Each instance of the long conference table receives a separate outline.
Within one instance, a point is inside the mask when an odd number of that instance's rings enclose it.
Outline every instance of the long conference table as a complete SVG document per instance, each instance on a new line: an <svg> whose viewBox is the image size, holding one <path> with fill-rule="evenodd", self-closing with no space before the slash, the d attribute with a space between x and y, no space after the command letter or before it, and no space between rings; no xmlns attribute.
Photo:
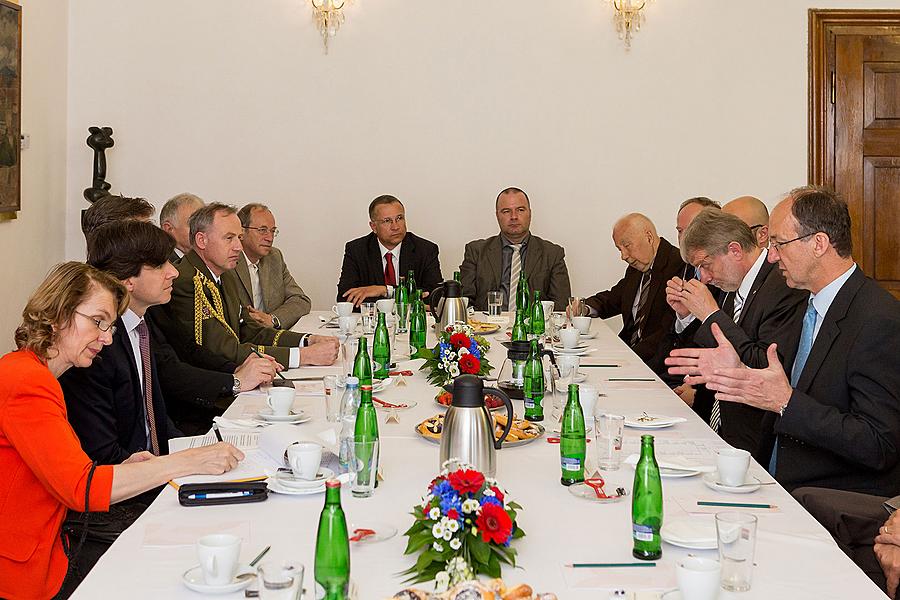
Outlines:
<svg viewBox="0 0 900 600"><path fill-rule="evenodd" d="M688 550L663 543L663 555L654 568L572 569L565 564L633 562L629 496L617 503L602 504L575 497L560 482L559 445L548 443L544 437L531 443L498 451L497 479L523 507L517 521L528 535L512 544L518 550L518 568L502 567L506 584L528 583L538 592L555 592L560 599L606 599L612 590L625 589L632 598L658 598L662 592L676 587L675 562L688 553L717 559L716 550ZM207 533L232 532L242 536L241 563L248 563L263 547L272 546L267 559L295 559L306 565L305 589L312 591L316 529L325 494L298 496L271 493L265 502L227 506L181 507L174 487L166 486L148 510L115 542L74 594L75 599L148 598L189 599L202 597L184 586L181 574L198 563L193 542ZM663 478L664 522L679 519L713 520L715 510L743 510L759 516L752 589L742 593L720 592L720 599L884 599L884 594L842 552L829 535L780 485L765 485L750 494L724 494L706 487L700 477ZM342 503L349 524L391 526L398 530L393 538L377 543L351 544L351 574L361 599L385 599L406 587L398 573L412 565L415 557L403 555L407 540L402 534L413 521L409 513L439 470L439 446L420 437L414 426L443 409L434 401L435 391L418 370L421 360L399 362L398 369L412 369L415 374L375 395L390 403L418 403L414 407L393 413L399 422L387 422L388 410L378 408L384 479L371 498L358 499L343 489ZM631 415L645 412L686 418L686 422L649 432L655 435L657 458L678 454L709 465L715 464L714 451L726 444L651 372L603 322L595 320L589 345L594 349L581 360L620 366L581 369L602 394L596 410ZM296 426L310 435L326 430L324 395L298 395L295 407L312 414L312 421ZM266 404L262 392L241 394L224 416L243 420ZM601 473L610 492L621 485L631 492L634 469L625 464L618 470ZM696 505L698 500L771 504L775 509L712 509ZM340 363L330 367L308 367L285 372L290 378L338 374ZM501 333L490 335L490 361L498 371L505 356ZM335 330L321 328L320 311L304 317L294 329L326 334ZM637 452L641 430L625 428L625 455ZM225 430L226 437L251 445L248 431ZM764 482L773 481L763 468L752 461L750 473ZM399 334L395 345L403 352L408 337ZM521 400L513 402L520 419L524 411ZM234 473L204 479L228 481ZM622 378L649 379L653 381L609 381ZM243 591L220 597L243 598ZM431 591L431 582L415 586ZM436 341L429 331L429 347Z"/></svg>

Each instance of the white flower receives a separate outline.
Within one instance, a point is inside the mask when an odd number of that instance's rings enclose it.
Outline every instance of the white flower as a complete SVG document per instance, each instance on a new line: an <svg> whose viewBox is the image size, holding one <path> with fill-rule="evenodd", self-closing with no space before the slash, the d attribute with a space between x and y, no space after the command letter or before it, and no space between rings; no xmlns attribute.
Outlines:
<svg viewBox="0 0 900 600"><path fill-rule="evenodd" d="M458 353L460 357L465 356L463 355L469 354L469 350L464 347L460 347L458 350Z"/></svg>
<svg viewBox="0 0 900 600"><path fill-rule="evenodd" d="M450 577L448 571L439 571L435 576L435 590L438 592L442 592L448 590Z"/></svg>
<svg viewBox="0 0 900 600"><path fill-rule="evenodd" d="M487 488L483 491L483 495L486 496L495 496L495 494L493 490L489 488Z"/></svg>
<svg viewBox="0 0 900 600"><path fill-rule="evenodd" d="M450 545L451 549L455 550L459 550L461 546L461 543L459 539L455 538L454 538L450 541Z"/></svg>
<svg viewBox="0 0 900 600"><path fill-rule="evenodd" d="M443 539L447 541L451 540L453 537L453 532L448 529L445 529L443 533Z"/></svg>
<svg viewBox="0 0 900 600"><path fill-rule="evenodd" d="M467 514L475 512L479 508L480 504L477 500L471 498L466 500L462 504L462 508L463 512Z"/></svg>
<svg viewBox="0 0 900 600"><path fill-rule="evenodd" d="M432 531L433 537L438 539L442 539L444 534L444 526L439 522L434 524Z"/></svg>
<svg viewBox="0 0 900 600"><path fill-rule="evenodd" d="M437 541L436 540L433 544L433 549L438 552L443 552L443 546Z"/></svg>
<svg viewBox="0 0 900 600"><path fill-rule="evenodd" d="M451 375L455 378L455 377L459 376L460 372L458 364L453 364L449 366L449 371Z"/></svg>
<svg viewBox="0 0 900 600"><path fill-rule="evenodd" d="M437 520L440 517L441 513L439 507L432 507L429 513L429 518L433 520Z"/></svg>
<svg viewBox="0 0 900 600"><path fill-rule="evenodd" d="M444 370L445 368L446 367L442 364L438 364L437 366L439 370Z"/></svg>
<svg viewBox="0 0 900 600"><path fill-rule="evenodd" d="M459 523L455 520L450 520L446 525L446 526L451 533L455 533L459 528Z"/></svg>
<svg viewBox="0 0 900 600"><path fill-rule="evenodd" d="M488 486L493 487L498 487L500 490L498 482L495 478L488 477L484 479Z"/></svg>

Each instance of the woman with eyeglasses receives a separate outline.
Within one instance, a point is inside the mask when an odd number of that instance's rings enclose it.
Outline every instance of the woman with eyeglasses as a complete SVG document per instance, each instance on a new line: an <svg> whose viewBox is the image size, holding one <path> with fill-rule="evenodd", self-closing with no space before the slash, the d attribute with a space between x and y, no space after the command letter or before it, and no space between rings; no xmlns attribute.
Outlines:
<svg viewBox="0 0 900 600"><path fill-rule="evenodd" d="M57 378L71 367L88 367L103 347L111 343L114 322L127 306L128 295L120 281L83 263L71 262L56 266L29 299L14 337L17 349L0 358L0 599L53 598L60 589L68 569L67 551L77 551L78 540L62 540L61 527L68 509L79 511L106 511L110 505L161 485L173 478L194 474L219 474L233 469L244 455L231 445L222 443L157 457L140 451L118 465L95 465L81 449L80 443L68 422L65 403Z"/></svg>

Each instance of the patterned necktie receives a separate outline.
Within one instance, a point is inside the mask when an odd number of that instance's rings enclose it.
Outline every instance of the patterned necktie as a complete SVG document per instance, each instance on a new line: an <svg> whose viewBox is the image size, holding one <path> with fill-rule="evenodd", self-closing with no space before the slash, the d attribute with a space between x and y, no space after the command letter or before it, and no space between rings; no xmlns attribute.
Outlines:
<svg viewBox="0 0 900 600"><path fill-rule="evenodd" d="M254 308L264 312L266 311L265 303L263 297L259 275L259 269L258 264L250 264L249 266L251 273L251 285L253 293L253 298Z"/></svg>
<svg viewBox="0 0 900 600"><path fill-rule="evenodd" d="M392 252L387 252L384 256L385 260L385 264L384 277L385 285L392 286L396 286L396 278L395 271L392 258L393 258Z"/></svg>
<svg viewBox="0 0 900 600"><path fill-rule="evenodd" d="M139 338L139 346L141 357L143 376L143 391L146 415L149 428L149 442L150 450L153 454L158 456L160 454L156 423L153 405L152 390L152 375L148 328L146 322L142 319L136 328Z"/></svg>
<svg viewBox="0 0 900 600"><path fill-rule="evenodd" d="M744 303L744 299L740 292L736 291L734 295L733 320L736 324L740 317Z"/></svg>
<svg viewBox="0 0 900 600"><path fill-rule="evenodd" d="M647 316L648 309L647 302L649 295L649 285L651 277L649 269L642 276L640 286L640 295L635 315L635 320L629 345L633 346L642 338L642 328Z"/></svg>
<svg viewBox="0 0 900 600"><path fill-rule="evenodd" d="M516 308L516 298L518 287L518 282L522 268L521 261L521 256L520 251L523 244L510 244L509 246L512 250L511 269L510 273L508 303L508 310L513 312Z"/></svg>

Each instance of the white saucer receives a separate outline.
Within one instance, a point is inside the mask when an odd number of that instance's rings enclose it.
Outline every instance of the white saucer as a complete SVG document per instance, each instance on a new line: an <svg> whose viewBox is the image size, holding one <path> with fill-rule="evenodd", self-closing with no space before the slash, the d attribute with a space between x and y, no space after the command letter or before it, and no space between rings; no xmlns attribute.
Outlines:
<svg viewBox="0 0 900 600"><path fill-rule="evenodd" d="M598 498L594 489L584 483L579 483L568 486L568 490L573 496L597 503L614 503L621 500L626 496L616 496L605 498ZM615 493L614 487L611 491Z"/></svg>
<svg viewBox="0 0 900 600"><path fill-rule="evenodd" d="M673 417L662 415L647 414L646 416L652 420L646 421L639 420L645 415L626 415L624 425L627 427L638 429L659 429L669 427L687 420L681 417Z"/></svg>
<svg viewBox="0 0 900 600"><path fill-rule="evenodd" d="M311 415L306 415L302 410L294 411L287 415L274 415L271 408L266 407L260 410L260 412L256 415L258 419L266 422L281 423L302 423L311 420Z"/></svg>
<svg viewBox="0 0 900 600"><path fill-rule="evenodd" d="M303 488L293 488L287 487L279 483L275 477L269 477L266 483L270 491L275 493L289 495L311 495L324 493L326 487L324 481L315 487Z"/></svg>
<svg viewBox="0 0 900 600"><path fill-rule="evenodd" d="M413 400L406 400L402 401L392 402L385 400L385 402L389 402L392 404L400 405L399 408L390 407L381 405L381 404L373 399L373 405L376 409L389 410L407 410L413 408L417 406L417 402Z"/></svg>
<svg viewBox="0 0 900 600"><path fill-rule="evenodd" d="M393 383L393 377L388 377L382 380L377 380L373 378L373 382L372 389L373 393L377 393L382 391ZM345 386L345 384L341 384L336 387L343 389ZM407 360L409 357L400 359L401 360Z"/></svg>
<svg viewBox="0 0 900 600"><path fill-rule="evenodd" d="M664 467L660 467L660 476L664 478L683 478L696 476L702 472L701 470L679 469Z"/></svg>
<svg viewBox="0 0 900 600"><path fill-rule="evenodd" d="M239 565L235 577L232 582L224 585L210 585L205 583L201 570L201 567L198 565L186 571L181 577L185 586L193 591L205 594L223 594L235 592L243 589L247 587L254 581L255 577L248 577L241 579L235 578L240 574L255 573L256 569L247 565Z"/></svg>
<svg viewBox="0 0 900 600"><path fill-rule="evenodd" d="M579 339L582 340L586 340L594 339L598 336L598 332L594 331L592 331L586 334L581 333Z"/></svg>
<svg viewBox="0 0 900 600"><path fill-rule="evenodd" d="M319 471L314 479L308 480L295 476L292 472L284 471L277 471L275 478L278 486L288 489L297 490L307 490L321 487L325 481L334 476L334 471L325 467L320 467Z"/></svg>
<svg viewBox="0 0 900 600"><path fill-rule="evenodd" d="M688 517L672 519L665 522L660 532L662 540L672 545L693 550L708 550L717 548L717 534L714 520Z"/></svg>
<svg viewBox="0 0 900 600"><path fill-rule="evenodd" d="M583 342L579 342L576 346L572 348L568 348L564 346L561 342L553 343L553 350L558 352L569 353L574 351L586 349L589 346Z"/></svg>
<svg viewBox="0 0 900 600"><path fill-rule="evenodd" d="M359 545L368 545L384 541L393 538L397 533L397 528L390 524L385 522L363 522L359 523L351 523L348 529L348 536L353 537L357 528L375 530L374 534L366 536L357 542L350 542Z"/></svg>
<svg viewBox="0 0 900 600"><path fill-rule="evenodd" d="M741 486L729 486L717 482L719 476L717 472L703 474L703 481L706 486L714 490L730 493L738 493L743 494L755 492L760 488L760 480L752 476L748 473L745 477L745 485Z"/></svg>
<svg viewBox="0 0 900 600"><path fill-rule="evenodd" d="M681 591L677 589L673 590L669 590L661 595L660 600L683 600L683 597Z"/></svg>

